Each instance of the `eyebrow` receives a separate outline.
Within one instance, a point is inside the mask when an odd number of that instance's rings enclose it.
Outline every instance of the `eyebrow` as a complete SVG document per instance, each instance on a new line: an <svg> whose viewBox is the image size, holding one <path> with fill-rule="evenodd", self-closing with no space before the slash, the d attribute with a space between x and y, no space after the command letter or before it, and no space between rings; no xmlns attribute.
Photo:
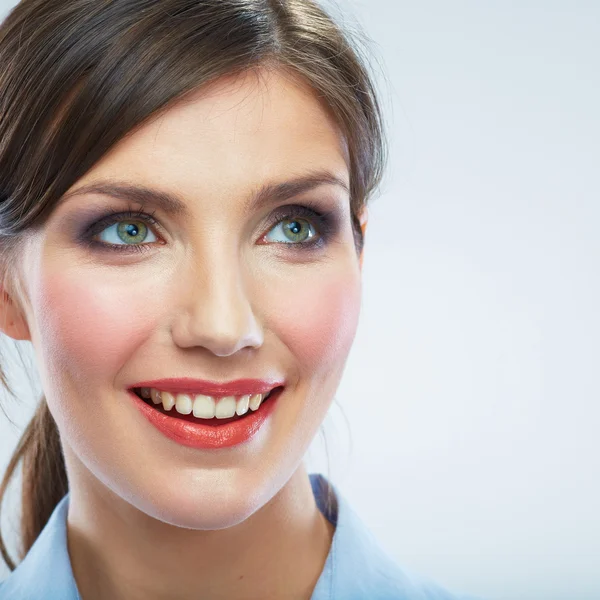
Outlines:
<svg viewBox="0 0 600 600"><path fill-rule="evenodd" d="M190 217L190 212L186 202L179 195L137 184L115 181L96 181L76 189L62 196L60 203L71 197L93 193L136 202L158 208L171 215L183 217ZM263 184L245 203L245 209L249 211L256 210L276 201L283 201L312 190L323 185L334 185L340 187L350 194L349 187L343 179L326 170L318 170L284 182Z"/></svg>

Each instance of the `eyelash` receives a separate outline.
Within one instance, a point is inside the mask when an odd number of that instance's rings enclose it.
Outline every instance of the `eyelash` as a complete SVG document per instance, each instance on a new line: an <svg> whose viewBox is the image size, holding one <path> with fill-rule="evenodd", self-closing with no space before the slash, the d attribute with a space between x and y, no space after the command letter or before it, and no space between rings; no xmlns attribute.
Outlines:
<svg viewBox="0 0 600 600"><path fill-rule="evenodd" d="M318 231L308 242L268 242L292 247L292 251L309 251L326 245L335 232L336 222L335 211L320 211L318 206L307 201L304 205L290 205L282 207L275 213L266 235L277 225L283 221L297 217L304 217ZM151 246L155 243L127 244L111 244L92 239L97 235L112 225L123 220L140 220L156 227L161 228L158 222L154 217L154 213L146 213L143 208L136 211L130 207L127 211L109 214L102 217L87 228L82 236L81 241L93 249L112 252L113 251L126 253L151 251Z"/></svg>

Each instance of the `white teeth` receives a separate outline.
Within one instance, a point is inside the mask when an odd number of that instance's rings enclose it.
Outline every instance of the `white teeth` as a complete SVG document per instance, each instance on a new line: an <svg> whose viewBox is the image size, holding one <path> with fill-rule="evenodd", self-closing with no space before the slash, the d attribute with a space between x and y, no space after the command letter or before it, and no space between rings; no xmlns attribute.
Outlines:
<svg viewBox="0 0 600 600"><path fill-rule="evenodd" d="M153 388L151 390L151 398L154 404L158 404L162 403L161 392Z"/></svg>
<svg viewBox="0 0 600 600"><path fill-rule="evenodd" d="M175 404L175 397L171 393L162 391L164 392L160 392L162 400L163 408L167 411L171 410Z"/></svg>
<svg viewBox="0 0 600 600"><path fill-rule="evenodd" d="M243 396L237 401L236 409L236 413L239 417L244 414L248 411L250 396L252 395L248 394Z"/></svg>
<svg viewBox="0 0 600 600"><path fill-rule="evenodd" d="M193 413L195 417L201 418L205 418L209 419L215 417L215 402L213 398L209 396L199 394L195 396L193 404Z"/></svg>
<svg viewBox="0 0 600 600"><path fill-rule="evenodd" d="M236 400L234 396L230 396L221 398L216 405L216 410L215 414L216 418L227 418L235 416L236 408Z"/></svg>
<svg viewBox="0 0 600 600"><path fill-rule="evenodd" d="M253 411L256 411L259 407L261 403L263 398L263 394L256 394L250 397L249 406Z"/></svg>
<svg viewBox="0 0 600 600"><path fill-rule="evenodd" d="M178 413L186 415L192 413L195 417L203 419L210 419L214 418L223 419L232 417L236 415L241 416L245 414L250 410L255 411L259 408L266 394L247 394L239 397L231 396L216 398L201 394L192 394L180 393L174 394L152 388L139 388L141 398L151 399L154 404L162 404L165 411L170 411L174 406Z"/></svg>
<svg viewBox="0 0 600 600"><path fill-rule="evenodd" d="M178 394L176 397L176 401L175 405L176 411L182 414L191 414L193 407L193 402L191 397L187 394Z"/></svg>

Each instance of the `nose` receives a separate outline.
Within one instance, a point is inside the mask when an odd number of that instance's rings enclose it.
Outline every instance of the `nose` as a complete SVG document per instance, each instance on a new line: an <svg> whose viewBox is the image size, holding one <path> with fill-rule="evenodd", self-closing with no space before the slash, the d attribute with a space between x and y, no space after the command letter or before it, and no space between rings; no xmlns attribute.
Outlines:
<svg viewBox="0 0 600 600"><path fill-rule="evenodd" d="M263 344L263 332L254 312L244 276L244 266L240 265L239 256L229 258L221 256L203 257L201 266L195 265L190 269L191 273L181 278L180 285L174 286L180 295L176 304L179 308L178 314L172 326L172 335L175 343L182 348L190 348L196 346L204 347L217 356L223 357L231 355L246 347L257 348Z"/></svg>

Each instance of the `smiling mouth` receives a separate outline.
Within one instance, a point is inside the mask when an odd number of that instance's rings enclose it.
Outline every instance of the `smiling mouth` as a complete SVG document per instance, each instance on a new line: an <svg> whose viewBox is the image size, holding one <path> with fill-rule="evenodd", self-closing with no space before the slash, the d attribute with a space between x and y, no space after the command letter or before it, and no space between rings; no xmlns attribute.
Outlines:
<svg viewBox="0 0 600 600"><path fill-rule="evenodd" d="M193 413L183 414L177 411L176 406L174 406L168 410L165 409L162 403L156 404L149 398L142 397L141 392L141 388L133 388L133 392L145 403L154 409L170 417L193 423L214 426L218 427L236 421L242 420L256 412L260 412L263 405L268 402L272 402L272 397L278 395L283 390L283 386L279 386L274 388L263 398L259 407L255 410L250 408L242 415L235 414L234 416L225 418L219 418L215 417L209 418L196 417Z"/></svg>

